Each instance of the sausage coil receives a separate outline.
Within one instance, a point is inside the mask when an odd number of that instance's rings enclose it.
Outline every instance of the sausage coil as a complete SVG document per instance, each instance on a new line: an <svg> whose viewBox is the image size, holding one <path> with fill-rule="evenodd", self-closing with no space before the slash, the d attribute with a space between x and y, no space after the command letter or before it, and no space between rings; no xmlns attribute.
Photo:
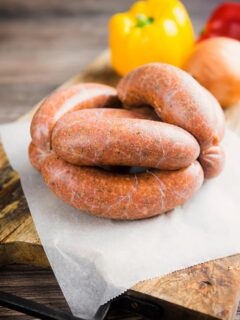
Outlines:
<svg viewBox="0 0 240 320"><path fill-rule="evenodd" d="M221 172L224 162L224 153L220 143L224 133L224 118L221 108L211 94L202 87L192 78L183 71L165 64L153 63L141 67L131 72L121 80L116 90L108 86L90 83L81 84L55 91L40 106L33 118L31 126L32 141L29 147L29 157L33 166L40 171L47 186L63 201L81 210L97 216L114 219L140 219L159 215L185 203L202 185L204 178L212 178ZM143 170L123 172L125 167L139 167Z"/></svg>

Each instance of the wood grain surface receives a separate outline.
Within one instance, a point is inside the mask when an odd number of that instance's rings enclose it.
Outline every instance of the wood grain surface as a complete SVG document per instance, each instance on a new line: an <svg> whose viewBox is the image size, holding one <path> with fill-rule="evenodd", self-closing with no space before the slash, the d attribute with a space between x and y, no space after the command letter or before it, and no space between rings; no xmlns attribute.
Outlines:
<svg viewBox="0 0 240 320"><path fill-rule="evenodd" d="M77 73L102 49L107 46L107 21L112 13L127 8L131 1L116 1L112 0L96 1L29 1L6 1L1 0L0 5L0 56L1 60L0 79L1 110L0 115L0 121L4 122L14 120L27 111L45 95L68 78ZM16 267L5 267L0 270L0 288L16 293L29 295L38 301L48 302L62 309L67 309L64 299L51 271L20 266ZM220 1L201 1L201 5L197 0L185 1L190 11L198 30L199 30L210 9ZM0 318L9 319L22 317L0 308ZM12 191L12 196L18 198L20 186L14 174L11 178L15 187ZM212 285L203 276L202 288L187 288L193 290L204 290ZM44 287L40 285L34 286L37 281L41 284L41 279L46 279L42 282L48 284ZM119 318L123 319L129 315L114 315L115 319ZM22 198L20 205L24 208L25 204ZM49 297L46 293L46 286L49 287ZM14 217L14 211L11 206L11 216ZM5 232L0 228L0 237ZM6 208L5 203L0 204ZM53 289L54 294L50 296ZM203 299L200 294L199 299Z"/></svg>

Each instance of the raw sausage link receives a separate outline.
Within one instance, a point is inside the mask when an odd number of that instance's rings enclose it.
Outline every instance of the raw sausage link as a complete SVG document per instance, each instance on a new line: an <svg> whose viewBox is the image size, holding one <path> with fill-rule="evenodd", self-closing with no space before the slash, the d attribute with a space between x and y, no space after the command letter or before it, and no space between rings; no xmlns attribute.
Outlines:
<svg viewBox="0 0 240 320"><path fill-rule="evenodd" d="M111 108L106 109L102 108L89 110L85 109L82 110L82 121L86 122L93 117L99 119L108 117L127 118L134 118L143 119L156 120L159 118L151 108L144 108L136 108L132 110L118 109L109 109ZM55 125L52 125L52 129L40 140L33 139L29 146L29 157L32 164L36 170L40 171L42 162L50 151L52 131ZM38 112L38 117L44 118L41 114L41 110L45 114L48 108L43 105ZM57 128L62 128L62 117L57 122ZM35 126L37 130L38 127L38 120L34 116ZM53 111L51 109L51 116L54 117ZM71 115L73 112L69 112L65 115ZM45 143L43 146L41 142L43 139ZM40 120L40 127L42 124ZM75 119L72 120L75 121Z"/></svg>
<svg viewBox="0 0 240 320"><path fill-rule="evenodd" d="M206 178L214 177L221 172L224 161L224 152L219 144L224 134L224 120L222 112L215 99L193 79L184 72L174 67L162 64L151 64L139 68L129 74L120 81L117 98L115 89L107 86L95 84L82 84L56 91L43 102L33 119L31 127L32 142L29 147L29 155L32 165L40 171L48 187L62 200L79 209L95 215L115 219L140 219L157 215L168 211L186 202L203 184L203 171ZM127 166L150 167L146 171L133 174L119 173L104 170L98 166ZM121 105L132 110L115 109ZM195 160L199 157L200 163ZM154 108L146 108L146 105Z"/></svg>
<svg viewBox="0 0 240 320"><path fill-rule="evenodd" d="M223 169L225 156L224 151L222 147L218 145L219 146L214 146L210 147L204 151L201 155L199 159L200 163L204 169L205 178L207 176L208 179L213 178L220 174Z"/></svg>
<svg viewBox="0 0 240 320"><path fill-rule="evenodd" d="M45 181L49 188L61 199L65 202L79 209L101 217L116 219L141 219L161 214L170 210L186 202L200 187L203 181L203 172L201 167L197 161L186 168L175 171L171 171L149 170L144 173L132 174L117 174L93 167L80 167L72 165L59 158L56 154L50 154L44 161L42 165L42 174Z"/></svg>
<svg viewBox="0 0 240 320"><path fill-rule="evenodd" d="M130 111L122 110L122 117L119 117L119 110L115 109L93 109L89 110L82 110L69 113L62 117L53 129L52 138L52 148L61 158L68 162L76 165L99 166L107 165L114 166L120 165L125 166L149 167L167 170L174 170L187 167L198 158L200 150L198 143L193 136L183 129L176 126L157 121L130 118L131 114ZM101 116L105 110L105 117ZM106 112L109 114L108 118Z"/></svg>
<svg viewBox="0 0 240 320"><path fill-rule="evenodd" d="M199 160L201 164L204 169L204 175L206 179L210 179L215 177L219 175L223 169L224 167L225 158L225 154L223 149L219 143L214 144L208 148L202 150L201 154L200 155ZM224 135L225 124L225 120L223 112L218 112L219 108L219 104L215 97L207 90L203 87L204 90L209 97L212 103L211 107L216 110L215 111L215 125L218 132L219 141L221 141Z"/></svg>
<svg viewBox="0 0 240 320"><path fill-rule="evenodd" d="M29 154L29 158L32 165L37 171L41 171L41 166L44 159L49 155L49 151L44 150L38 147L32 142L31 142L29 146L28 152Z"/></svg>
<svg viewBox="0 0 240 320"><path fill-rule="evenodd" d="M59 89L52 94L45 100L43 102L34 116L31 125L31 132L32 142L41 149L49 151L51 147L50 143L51 137L51 132L56 122L67 112L75 110L91 108L102 108L110 106L115 107L119 102L117 98L115 89L105 85L89 83L84 84L80 84L65 88Z"/></svg>
<svg viewBox="0 0 240 320"><path fill-rule="evenodd" d="M213 97L187 73L173 66L157 63L151 63L138 68L126 75L120 82L117 88L118 95L123 104L129 108L144 105L152 106L161 119L165 122L176 125L186 130L194 136L200 144L201 152L200 158L206 178L214 177L218 174L220 169L219 162L224 163L224 153L219 153L220 160L213 161L211 167L205 165L207 162L204 157L204 152L210 153L212 146L217 146L221 141L224 131L224 118L222 109Z"/></svg>

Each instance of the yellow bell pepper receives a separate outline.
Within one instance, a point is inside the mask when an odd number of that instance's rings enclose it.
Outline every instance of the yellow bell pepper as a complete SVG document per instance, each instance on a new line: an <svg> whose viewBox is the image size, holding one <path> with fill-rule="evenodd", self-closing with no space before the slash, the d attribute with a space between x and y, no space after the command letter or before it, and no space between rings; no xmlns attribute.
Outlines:
<svg viewBox="0 0 240 320"><path fill-rule="evenodd" d="M188 14L185 8L181 2L177 0L146 0L135 2L128 12L116 14L111 19L109 25L110 34L109 39L110 44L112 65L119 74L123 75L141 65L151 62L162 62L172 64L181 68L190 53L194 43L194 37L193 28Z"/></svg>

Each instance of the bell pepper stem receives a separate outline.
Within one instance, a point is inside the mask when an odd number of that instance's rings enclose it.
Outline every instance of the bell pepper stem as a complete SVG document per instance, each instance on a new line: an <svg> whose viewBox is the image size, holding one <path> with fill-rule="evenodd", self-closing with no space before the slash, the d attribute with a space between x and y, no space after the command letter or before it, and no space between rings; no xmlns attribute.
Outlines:
<svg viewBox="0 0 240 320"><path fill-rule="evenodd" d="M148 17L142 14L138 14L137 16L136 14L136 27L142 28L152 23L153 23L154 19L152 17Z"/></svg>

